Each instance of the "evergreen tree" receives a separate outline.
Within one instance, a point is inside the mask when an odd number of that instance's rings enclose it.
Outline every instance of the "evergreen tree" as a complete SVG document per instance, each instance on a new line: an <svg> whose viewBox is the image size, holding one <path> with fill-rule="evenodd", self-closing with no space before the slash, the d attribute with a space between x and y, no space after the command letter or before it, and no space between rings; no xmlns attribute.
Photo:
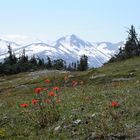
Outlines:
<svg viewBox="0 0 140 140"><path fill-rule="evenodd" d="M3 74L3 65L0 61L0 74Z"/></svg>
<svg viewBox="0 0 140 140"><path fill-rule="evenodd" d="M12 58L12 49L9 43L8 48L9 58Z"/></svg>
<svg viewBox="0 0 140 140"><path fill-rule="evenodd" d="M65 67L66 62L65 61L61 59L56 59L58 60L54 60L53 64L53 68L58 70L62 70L66 68Z"/></svg>
<svg viewBox="0 0 140 140"><path fill-rule="evenodd" d="M38 65L39 67L43 67L44 65L44 59L42 59L38 58Z"/></svg>
<svg viewBox="0 0 140 140"><path fill-rule="evenodd" d="M29 61L29 62L35 66L37 65L37 58L36 60L35 55L33 55Z"/></svg>
<svg viewBox="0 0 140 140"><path fill-rule="evenodd" d="M139 54L138 51L138 46L139 42L138 41L136 32L134 26L132 25L128 32L128 38L126 42L124 50L125 54L125 57L128 58L135 56L137 56Z"/></svg>
<svg viewBox="0 0 140 140"><path fill-rule="evenodd" d="M12 65L16 64L18 59L16 58L15 54L12 53L12 49L10 45L8 45L8 49L9 57L5 58L4 60L4 64L8 64Z"/></svg>
<svg viewBox="0 0 140 140"><path fill-rule="evenodd" d="M77 65L75 61L74 66L74 70L77 70Z"/></svg>
<svg viewBox="0 0 140 140"><path fill-rule="evenodd" d="M50 58L51 57L47 57L47 68L50 69L52 68L52 62Z"/></svg>
<svg viewBox="0 0 140 140"><path fill-rule="evenodd" d="M78 66L78 70L83 71L87 70L88 68L88 57L86 55L82 55L84 56L81 56L79 65Z"/></svg>
<svg viewBox="0 0 140 140"><path fill-rule="evenodd" d="M12 56L12 64L17 64L18 60L18 59L15 55L14 53Z"/></svg>
<svg viewBox="0 0 140 140"><path fill-rule="evenodd" d="M25 49L23 49L22 55L19 59L19 63L21 64L24 63L28 63L28 57L29 56L25 55Z"/></svg>
<svg viewBox="0 0 140 140"><path fill-rule="evenodd" d="M112 57L109 61L110 62L118 61L129 58L136 56L140 56L140 41L138 39L137 34L133 25L131 27L127 32L128 32L128 36L127 40L123 49L121 48L119 49L119 53Z"/></svg>

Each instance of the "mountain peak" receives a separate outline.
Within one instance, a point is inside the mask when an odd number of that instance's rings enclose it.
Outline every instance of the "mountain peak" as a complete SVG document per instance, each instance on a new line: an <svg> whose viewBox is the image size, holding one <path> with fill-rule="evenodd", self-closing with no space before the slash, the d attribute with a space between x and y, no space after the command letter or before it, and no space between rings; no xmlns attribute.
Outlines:
<svg viewBox="0 0 140 140"><path fill-rule="evenodd" d="M69 37L72 39L80 39L77 35L73 34L72 33Z"/></svg>
<svg viewBox="0 0 140 140"><path fill-rule="evenodd" d="M84 47L88 46L92 46L92 44L91 43L80 38L76 35L74 34L70 34L72 35L69 35L62 37L56 41L56 46L59 46L65 43L66 45L66 43L69 44L70 44L70 46Z"/></svg>

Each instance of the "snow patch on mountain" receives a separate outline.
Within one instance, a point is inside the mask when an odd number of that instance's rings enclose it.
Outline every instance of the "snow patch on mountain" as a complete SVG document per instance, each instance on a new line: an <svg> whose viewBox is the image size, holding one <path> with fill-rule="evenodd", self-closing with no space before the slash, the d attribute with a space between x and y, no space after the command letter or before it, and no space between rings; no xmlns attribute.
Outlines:
<svg viewBox="0 0 140 140"><path fill-rule="evenodd" d="M118 50L123 44L123 42L116 43L104 42L97 42L92 43L87 41L85 41L82 39L73 34L69 36L67 36L61 37L61 38L54 42L49 44L43 43L34 43L24 46L17 44L13 42L6 41L1 39L0 42L0 60L3 60L8 55L7 52L8 51L7 46L10 44L12 48L14 53L18 56L22 54L23 49L25 49L26 53L29 57L29 59L32 55L36 55L35 56L45 60L46 62L48 56L53 60L58 59L62 59L66 61L68 65L68 63L77 62L83 54L87 55L88 57L89 68L90 67L99 67L103 65L103 63L107 62L114 54L118 52Z"/></svg>

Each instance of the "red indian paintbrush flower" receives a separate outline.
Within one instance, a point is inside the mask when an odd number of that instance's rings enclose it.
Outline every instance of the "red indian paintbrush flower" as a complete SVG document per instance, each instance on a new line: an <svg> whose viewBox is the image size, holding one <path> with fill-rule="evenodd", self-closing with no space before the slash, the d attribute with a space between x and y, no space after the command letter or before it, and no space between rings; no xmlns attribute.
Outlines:
<svg viewBox="0 0 140 140"><path fill-rule="evenodd" d="M39 94L42 90L42 88L35 88L35 93Z"/></svg>
<svg viewBox="0 0 140 140"><path fill-rule="evenodd" d="M25 107L25 108L29 106L28 104L24 103L19 105L21 106L19 107Z"/></svg>
<svg viewBox="0 0 140 140"><path fill-rule="evenodd" d="M51 91L47 93L49 94L47 95L54 97L57 95L52 91Z"/></svg>
<svg viewBox="0 0 140 140"><path fill-rule="evenodd" d="M33 99L32 100L32 104L35 105L38 101L39 100Z"/></svg>
<svg viewBox="0 0 140 140"><path fill-rule="evenodd" d="M50 83L50 79L46 79L45 81L46 83Z"/></svg>
<svg viewBox="0 0 140 140"><path fill-rule="evenodd" d="M54 89L53 90L57 91L60 90L60 87L56 86L52 88Z"/></svg>
<svg viewBox="0 0 140 140"><path fill-rule="evenodd" d="M111 107L119 107L120 105L118 102L114 101L111 102Z"/></svg>

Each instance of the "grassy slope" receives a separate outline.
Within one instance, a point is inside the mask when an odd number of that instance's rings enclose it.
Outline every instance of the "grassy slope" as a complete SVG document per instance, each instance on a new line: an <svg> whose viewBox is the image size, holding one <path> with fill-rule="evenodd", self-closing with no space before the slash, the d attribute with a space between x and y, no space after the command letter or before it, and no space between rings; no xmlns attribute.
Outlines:
<svg viewBox="0 0 140 140"><path fill-rule="evenodd" d="M86 72L80 72L68 73L70 76L69 82L71 83L72 80L84 80L84 85L79 85L74 88L69 85L69 86L64 87L64 84L63 80L65 73L54 72L44 72L24 73L11 76L0 77L0 139L13 140L22 139L26 140L30 140L65 139L110 139L132 138L139 137L140 127L140 62L140 58L134 58L125 61L119 62L112 64L108 64L101 68L97 69L90 70ZM61 86L61 93L62 103L60 109L61 115L59 121L49 127L42 129L38 129L32 126L32 122L28 120L25 116L20 114L23 109L19 108L19 104L25 102L30 102L33 96L33 92L35 87L47 87L47 84L43 81L48 77L54 81L54 85L58 85ZM111 101L117 101L120 103L120 107L115 109L110 107ZM78 119L82 121L78 124L74 124L73 122ZM53 130L59 126L61 127L57 130Z"/></svg>

